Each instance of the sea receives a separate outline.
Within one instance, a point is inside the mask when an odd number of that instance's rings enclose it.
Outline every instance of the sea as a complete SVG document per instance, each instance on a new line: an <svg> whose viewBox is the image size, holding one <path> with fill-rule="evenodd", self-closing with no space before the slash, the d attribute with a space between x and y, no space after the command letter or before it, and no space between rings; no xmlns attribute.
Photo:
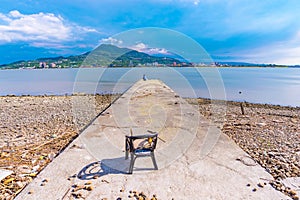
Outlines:
<svg viewBox="0 0 300 200"><path fill-rule="evenodd" d="M0 70L0 96L13 95L19 96L24 95L67 95L75 93L100 94L117 93L121 93L125 91L137 81L142 80L143 76L147 79L158 79L162 81L182 97L197 98L195 97L239 101L245 101L255 103L263 103L278 105L300 107L300 68L242 67L230 67L226 68L208 67L169 68L147 67L139 68L79 68L57 69L30 69Z"/></svg>

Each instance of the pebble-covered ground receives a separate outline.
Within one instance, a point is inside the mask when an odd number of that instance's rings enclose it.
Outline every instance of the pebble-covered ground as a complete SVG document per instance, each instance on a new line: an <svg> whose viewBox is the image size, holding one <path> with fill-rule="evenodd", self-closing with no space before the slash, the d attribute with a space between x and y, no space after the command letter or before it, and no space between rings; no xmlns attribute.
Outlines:
<svg viewBox="0 0 300 200"><path fill-rule="evenodd" d="M109 105L116 95L98 95L94 96L88 95L76 96L40 96L34 97L30 96L14 97L0 97L0 168L5 169L12 170L13 174L9 176L0 183L0 199L13 199L15 195L19 193L46 165L76 137L82 128L86 125L99 113Z"/></svg>
<svg viewBox="0 0 300 200"><path fill-rule="evenodd" d="M294 191L289 188L284 187L281 181L282 180L289 177L300 177L300 108L285 107L261 104L257 104L243 103L244 115L242 113L241 103L237 102L232 102L212 101L205 99L189 99L189 102L199 105L199 111L207 118L211 119L217 123L225 134L226 134L231 138L258 163L263 167L274 177L275 181L270 182L271 185L277 189L289 195L294 199L298 199Z"/></svg>

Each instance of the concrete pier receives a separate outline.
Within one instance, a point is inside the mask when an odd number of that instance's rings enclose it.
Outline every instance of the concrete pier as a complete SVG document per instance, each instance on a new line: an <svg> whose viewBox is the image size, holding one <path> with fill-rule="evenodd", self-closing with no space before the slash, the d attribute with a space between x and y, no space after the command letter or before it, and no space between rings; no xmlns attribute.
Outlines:
<svg viewBox="0 0 300 200"><path fill-rule="evenodd" d="M189 104L161 81L155 80L141 80L134 85L103 113L75 140L38 175L15 199L21 200L28 199L73 199L75 194L79 193L86 199L134 199L129 197L131 191L143 192L146 196L151 197L154 193L157 198L163 200L172 199L211 199L215 200L222 199L268 199L272 200L290 199L267 184L263 185L274 178L256 163L218 128L199 114L197 106ZM133 136L152 132L159 132L159 138L155 154L159 170L153 170L151 158L138 158L132 175L127 174L129 161L125 160L124 145L125 135L129 135L132 130ZM89 185L93 188L79 190L71 193L76 186ZM258 187L257 183L262 183L262 187Z"/></svg>

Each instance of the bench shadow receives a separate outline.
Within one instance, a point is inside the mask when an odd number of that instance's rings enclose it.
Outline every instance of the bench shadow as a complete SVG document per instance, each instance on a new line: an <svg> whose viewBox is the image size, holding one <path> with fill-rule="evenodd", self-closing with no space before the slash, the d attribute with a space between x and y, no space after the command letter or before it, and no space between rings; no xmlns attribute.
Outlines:
<svg viewBox="0 0 300 200"><path fill-rule="evenodd" d="M120 158L106 159L105 159L91 163L82 168L76 177L82 180L89 180L104 176L104 175L113 174L128 174L129 160L130 159L126 160L125 159L124 157L118 157Z"/></svg>

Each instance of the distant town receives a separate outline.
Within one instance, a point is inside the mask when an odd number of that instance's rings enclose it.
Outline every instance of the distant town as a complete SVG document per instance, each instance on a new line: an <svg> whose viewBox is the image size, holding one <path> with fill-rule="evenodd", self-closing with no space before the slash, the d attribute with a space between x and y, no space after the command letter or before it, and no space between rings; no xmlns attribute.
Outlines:
<svg viewBox="0 0 300 200"><path fill-rule="evenodd" d="M130 63L127 65L122 65L113 63L106 66L86 65L82 65L82 62L72 61L71 61L67 58L57 61L48 62L44 61L45 62L31 61L22 61L15 63L4 65L0 65L0 69L44 69L67 68L77 68L81 67L82 68L105 67L287 67L300 68L300 66L296 65L297 66L289 66L270 64L237 64L239 63L234 64L220 63L216 62L208 63L192 63L180 62L178 63L174 61L173 63L169 64L162 64L158 62L146 63L138 63L134 64Z"/></svg>
<svg viewBox="0 0 300 200"><path fill-rule="evenodd" d="M187 61L180 57L176 58L163 56L155 56L149 55L145 53L136 51L131 49L124 48L120 48L115 46L105 44L107 45L102 45L95 51L86 53L79 55L65 57L43 58L27 61L19 61L8 64L0 65L0 69L52 69L59 68L100 67L300 67L299 65L295 66L289 66L270 64L258 64L238 62L219 62L197 63L191 63Z"/></svg>

